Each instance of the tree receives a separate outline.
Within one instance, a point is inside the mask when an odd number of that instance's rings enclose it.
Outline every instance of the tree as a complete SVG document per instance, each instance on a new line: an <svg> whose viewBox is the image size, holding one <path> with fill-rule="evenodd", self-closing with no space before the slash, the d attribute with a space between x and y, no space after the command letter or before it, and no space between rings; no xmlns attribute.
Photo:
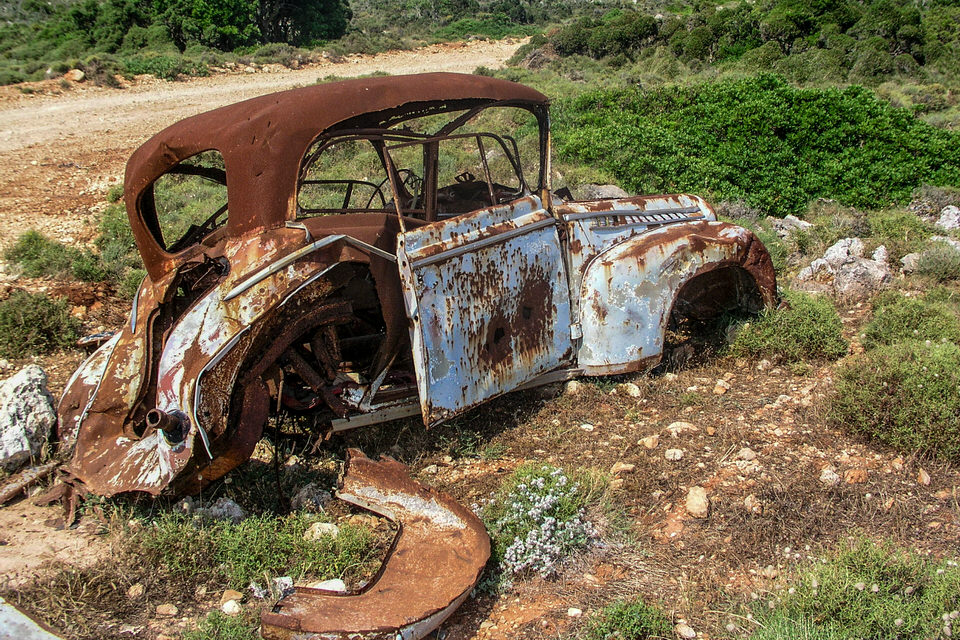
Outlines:
<svg viewBox="0 0 960 640"><path fill-rule="evenodd" d="M296 46L307 45L315 41L334 39L342 36L352 15L347 0L259 0L256 15L261 35L266 42L285 42Z"/></svg>

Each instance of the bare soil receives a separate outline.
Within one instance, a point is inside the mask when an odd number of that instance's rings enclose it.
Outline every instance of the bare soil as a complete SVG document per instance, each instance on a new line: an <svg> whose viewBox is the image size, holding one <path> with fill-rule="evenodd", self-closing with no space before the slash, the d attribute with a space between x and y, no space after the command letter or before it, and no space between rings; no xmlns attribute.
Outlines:
<svg viewBox="0 0 960 640"><path fill-rule="evenodd" d="M370 457L384 452L405 461L421 480L447 490L467 505L485 498L522 462L537 461L572 467L591 467L611 473L607 496L622 507L626 520L620 543L606 545L573 562L558 580L519 581L506 594L469 599L445 627L448 640L559 637L615 597L639 596L660 604L678 620L686 620L703 638L743 637L723 631L731 621L747 632L739 608L787 584L792 568L853 535L887 538L937 556L954 556L960 542L960 471L952 464L906 456L829 428L825 417L836 364L816 363L806 372L769 362L710 358L675 373L623 378L640 390L632 395L608 380L585 381L577 393L568 395L559 385L504 397L428 434L413 420L348 434L330 445L337 456L348 446L360 446ZM88 242L96 232L90 225L101 205L106 187L119 181L127 155L150 135L179 118L258 94L312 82L322 76L446 69L462 71L501 64L519 44L482 42L350 59L294 71L223 75L175 83L139 79L120 91L75 85L66 91L54 80L25 95L15 88L0 89L0 247L28 228L38 228L65 242ZM0 511L0 572L20 580L42 560L74 562L80 546L94 559L107 546L97 543L98 529L54 531L42 523L57 512L20 503ZM200 616L195 604L180 608L190 616L161 621L150 611L140 612L138 637L174 636ZM118 323L123 306L107 298L87 306L87 330ZM40 360L50 373L55 395L82 355L72 352ZM870 314L866 305L841 310L852 353L860 350L856 337ZM704 487L711 503L708 515L700 519L687 513L686 496L692 486ZM57 283L6 277L6 287L53 288ZM840 477L836 485L820 480L828 466ZM116 637L130 620L113 620ZM631 471L612 472L616 463L634 465ZM681 458L668 460L667 449L681 450ZM567 615L570 607L583 610L583 618ZM215 489L230 496L229 484Z"/></svg>

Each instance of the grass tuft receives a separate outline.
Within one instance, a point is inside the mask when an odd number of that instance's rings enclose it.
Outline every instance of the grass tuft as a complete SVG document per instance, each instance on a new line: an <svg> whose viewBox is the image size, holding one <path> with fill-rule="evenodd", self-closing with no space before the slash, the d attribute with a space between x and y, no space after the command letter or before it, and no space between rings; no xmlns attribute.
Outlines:
<svg viewBox="0 0 960 640"><path fill-rule="evenodd" d="M671 620L662 609L637 599L630 601L619 600L609 604L588 621L584 628L577 636L581 640L640 640L668 638L673 636Z"/></svg>
<svg viewBox="0 0 960 640"><path fill-rule="evenodd" d="M0 357L18 358L30 355L39 355L56 349L73 345L79 336L80 324L78 320L70 316L66 301L52 299L44 294L16 291L6 300L0 302Z"/></svg>

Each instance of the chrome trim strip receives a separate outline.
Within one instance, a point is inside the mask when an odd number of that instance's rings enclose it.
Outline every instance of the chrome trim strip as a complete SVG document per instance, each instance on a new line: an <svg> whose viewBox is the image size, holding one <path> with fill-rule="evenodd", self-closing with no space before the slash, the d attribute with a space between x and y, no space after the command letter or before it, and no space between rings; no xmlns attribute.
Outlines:
<svg viewBox="0 0 960 640"><path fill-rule="evenodd" d="M493 245L502 243L514 238L536 230L555 225L556 221L552 218L546 218L541 221L509 230L497 235L492 236L473 242L451 248L418 260L411 259L411 269L416 269L450 259L471 251ZM423 253L425 249L436 245L429 245L411 253Z"/></svg>

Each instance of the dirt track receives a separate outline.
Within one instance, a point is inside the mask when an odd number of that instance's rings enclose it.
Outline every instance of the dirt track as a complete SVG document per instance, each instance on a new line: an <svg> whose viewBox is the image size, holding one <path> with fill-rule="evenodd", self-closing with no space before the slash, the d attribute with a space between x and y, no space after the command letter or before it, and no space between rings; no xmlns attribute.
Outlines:
<svg viewBox="0 0 960 640"><path fill-rule="evenodd" d="M76 84L65 90L57 79L22 87L0 87L0 247L6 246L26 229L36 228L66 243L88 241L94 232L90 225L108 187L120 181L127 157L139 144L164 127L187 116L266 93L311 84L328 75L352 76L381 72L400 74L434 71L472 72L477 66L501 67L522 42L506 40L435 45L412 51L390 52L375 56L351 56L338 63L327 61L296 70L282 68L269 72L223 74L181 82L138 80L121 90Z"/></svg>

